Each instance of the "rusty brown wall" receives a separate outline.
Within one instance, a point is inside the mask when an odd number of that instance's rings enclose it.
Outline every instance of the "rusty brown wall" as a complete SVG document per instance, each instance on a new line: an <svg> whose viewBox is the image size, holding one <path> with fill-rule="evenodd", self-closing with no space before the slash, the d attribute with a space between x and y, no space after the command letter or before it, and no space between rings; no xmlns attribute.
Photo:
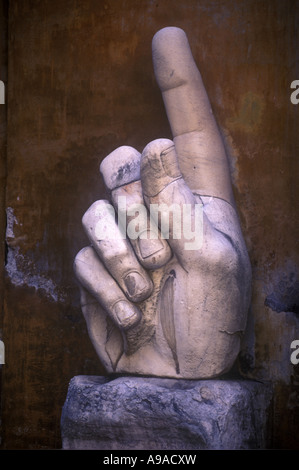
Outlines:
<svg viewBox="0 0 299 470"><path fill-rule="evenodd" d="M299 367L290 362L290 343L299 338L298 205L299 197L298 106L290 103L291 81L299 79L298 60L298 1L294 0L200 0L175 1L125 0L65 0L13 0L9 10L8 139L6 199L7 221L7 241L5 303L3 336L6 348L6 363L3 367L3 449L60 448L59 419L69 380L76 374L104 374L91 346L79 306L78 290L72 273L72 262L76 253L86 242L81 226L81 216L93 201L105 195L98 171L99 162L117 146L127 144L142 150L149 140L159 137L171 137L159 93L154 80L151 59L151 38L159 28L171 25L182 27L187 33L196 60L200 68L230 155L235 194L253 268L253 296L248 328L238 366L244 377L273 382L275 391L273 406L272 446L278 448L299 448Z"/></svg>
<svg viewBox="0 0 299 470"><path fill-rule="evenodd" d="M4 294L4 275L5 253L5 234L6 224L5 201L6 173L6 117L7 107L5 102L4 104L0 104L0 340L3 341L3 316ZM1 1L0 4L0 79L6 87L7 83L7 34L8 6L7 1ZM2 365L0 365L0 442L1 444L2 428L1 416L2 400L2 379Z"/></svg>

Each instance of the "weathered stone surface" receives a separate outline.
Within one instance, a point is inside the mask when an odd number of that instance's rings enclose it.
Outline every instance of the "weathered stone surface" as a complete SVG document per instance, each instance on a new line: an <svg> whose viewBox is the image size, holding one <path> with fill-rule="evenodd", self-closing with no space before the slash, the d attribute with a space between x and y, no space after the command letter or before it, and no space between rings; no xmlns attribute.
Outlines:
<svg viewBox="0 0 299 470"><path fill-rule="evenodd" d="M267 385L258 382L238 380L185 380L154 378L122 377L113 379L97 376L76 376L71 380L61 419L63 449L100 449L105 450L128 449L143 450L204 449L262 449L267 447L267 430L271 400L271 388Z"/></svg>
<svg viewBox="0 0 299 470"><path fill-rule="evenodd" d="M187 379L203 379L219 377L230 370L240 351L242 334L245 330L251 297L251 266L234 201L227 156L200 73L193 58L186 34L180 27L166 27L156 33L152 42L152 56L155 75L162 94L173 138L158 138L146 144L141 154L135 149L127 146L118 147L101 162L100 169L114 206L105 199L94 202L84 214L82 221L89 243L75 256L74 269L80 284L82 309L92 343L108 373L128 374ZM163 237L154 236L160 231ZM116 222L115 211L119 214Z"/></svg>

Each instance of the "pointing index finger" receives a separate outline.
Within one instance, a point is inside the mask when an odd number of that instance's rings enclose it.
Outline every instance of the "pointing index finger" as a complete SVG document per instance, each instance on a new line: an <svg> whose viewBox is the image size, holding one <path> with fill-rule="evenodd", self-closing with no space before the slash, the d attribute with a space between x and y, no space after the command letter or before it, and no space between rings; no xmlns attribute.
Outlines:
<svg viewBox="0 0 299 470"><path fill-rule="evenodd" d="M186 35L182 29L174 27L167 27L157 32L153 39L152 50L155 75L162 94L168 118L171 128L179 160L179 165L184 178L191 189L202 195L219 197L231 203L234 203L228 162L221 136L211 109L210 103L199 71L194 61Z"/></svg>

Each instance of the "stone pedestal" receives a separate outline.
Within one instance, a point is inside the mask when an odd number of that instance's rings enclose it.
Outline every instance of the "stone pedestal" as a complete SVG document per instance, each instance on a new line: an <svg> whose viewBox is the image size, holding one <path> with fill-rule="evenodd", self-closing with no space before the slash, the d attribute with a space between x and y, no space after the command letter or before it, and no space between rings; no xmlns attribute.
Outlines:
<svg viewBox="0 0 299 470"><path fill-rule="evenodd" d="M267 449L267 435L272 395L270 386L258 382L242 380L183 380L156 378L126 377L111 378L92 376L76 376L70 382L67 397L62 411L61 426L63 449L140 450L147 450L250 449Z"/></svg>

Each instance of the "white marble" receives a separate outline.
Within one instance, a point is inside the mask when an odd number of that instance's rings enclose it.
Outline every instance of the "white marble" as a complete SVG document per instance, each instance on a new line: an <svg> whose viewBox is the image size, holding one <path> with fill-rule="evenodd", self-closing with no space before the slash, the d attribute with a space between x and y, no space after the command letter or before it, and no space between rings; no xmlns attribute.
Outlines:
<svg viewBox="0 0 299 470"><path fill-rule="evenodd" d="M251 268L234 201L227 159L222 141L198 70L193 59L185 33L180 29L171 27L159 31L153 38L153 61L156 78L161 90L173 135L173 140L159 138L147 144L141 154L131 147L123 146L110 153L102 162L100 169L110 195L110 200L96 201L83 216L83 223L90 245L79 252L74 263L75 272L80 282L82 308L93 345L108 372L196 379L216 377L228 371L232 366L239 352L241 338L245 328L251 293ZM155 214L159 216L156 220L157 226L153 221Z"/></svg>

